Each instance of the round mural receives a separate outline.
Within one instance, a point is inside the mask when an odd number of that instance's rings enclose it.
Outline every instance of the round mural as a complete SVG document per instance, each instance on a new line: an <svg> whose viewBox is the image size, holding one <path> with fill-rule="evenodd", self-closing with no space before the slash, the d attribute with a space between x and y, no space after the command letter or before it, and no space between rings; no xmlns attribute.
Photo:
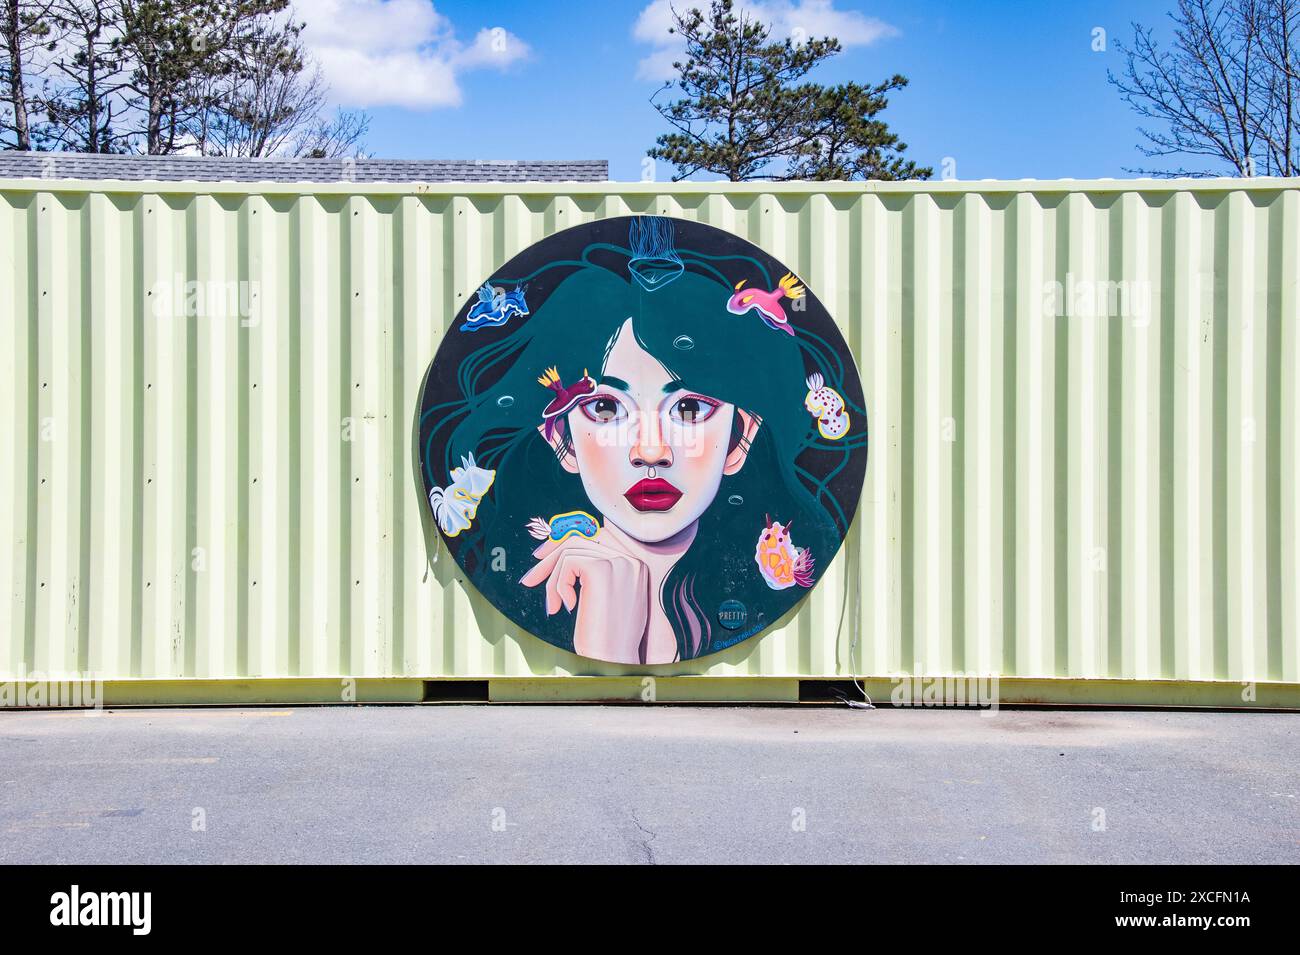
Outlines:
<svg viewBox="0 0 1300 955"><path fill-rule="evenodd" d="M723 230L683 220L640 216L602 220L565 230L536 243L499 269L461 310L433 360L423 390L418 441L424 485L437 527L470 582L507 617L542 640L589 658L628 664L668 663L713 653L762 633L803 597L834 558L857 508L867 461L867 420L860 381L848 348L828 314L802 280L757 247Z"/></svg>

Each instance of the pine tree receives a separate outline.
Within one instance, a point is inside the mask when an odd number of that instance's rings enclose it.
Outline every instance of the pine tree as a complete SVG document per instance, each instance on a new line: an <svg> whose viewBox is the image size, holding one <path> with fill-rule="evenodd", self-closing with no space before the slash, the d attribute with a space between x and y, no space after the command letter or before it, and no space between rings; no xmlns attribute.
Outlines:
<svg viewBox="0 0 1300 955"><path fill-rule="evenodd" d="M802 80L810 71L842 50L837 39L773 40L769 27L734 9L733 0L712 0L707 14L697 9L675 14L673 30L686 41L686 59L673 65L680 75L675 83L667 83L651 101L675 131L661 135L647 155L674 164L678 181L700 171L718 174L732 181L762 179L927 178L932 172L900 157L906 147L877 116L887 104L886 94L907 84L900 75L871 88L852 83L830 88ZM676 87L684 96L670 103L655 102L659 94Z"/></svg>

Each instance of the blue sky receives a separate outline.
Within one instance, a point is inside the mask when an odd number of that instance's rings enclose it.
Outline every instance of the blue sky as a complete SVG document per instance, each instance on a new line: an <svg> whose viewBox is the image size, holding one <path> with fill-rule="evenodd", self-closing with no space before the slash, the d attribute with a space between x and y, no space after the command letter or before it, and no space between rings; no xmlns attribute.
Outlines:
<svg viewBox="0 0 1300 955"><path fill-rule="evenodd" d="M671 58L671 50L655 43L657 17L650 0L572 0L568 3L503 0L301 0L301 9L339 101L371 111L370 152L387 158L608 159L614 180L640 179L644 154L665 125L647 102L656 87L653 59ZM895 96L884 116L909 144L909 156L938 170L945 156L953 158L958 179L1130 176L1124 169L1151 165L1137 150L1137 119L1106 82L1106 71L1122 65L1115 41L1130 38L1133 19L1168 32L1166 14L1174 0L1087 3L947 2L888 4L835 0L757 0L753 5L789 24L838 24L854 42L811 77L823 82L874 82L901 71L912 85ZM1092 50L1097 27L1106 30L1106 51ZM673 171L661 165L656 178L668 179Z"/></svg>

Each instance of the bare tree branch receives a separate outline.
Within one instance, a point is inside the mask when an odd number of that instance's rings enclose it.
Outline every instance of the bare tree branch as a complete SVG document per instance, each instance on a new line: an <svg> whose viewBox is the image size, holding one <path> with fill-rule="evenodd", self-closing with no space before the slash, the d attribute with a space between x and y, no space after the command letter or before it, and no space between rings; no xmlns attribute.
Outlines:
<svg viewBox="0 0 1300 955"><path fill-rule="evenodd" d="M1297 169L1296 112L1300 102L1295 37L1300 0L1180 0L1170 18L1174 26L1172 44L1162 48L1151 30L1135 24L1132 45L1117 44L1126 61L1122 75L1108 74L1110 81L1139 117L1153 122L1139 126L1141 152L1148 157L1203 157L1223 164L1235 175L1294 175ZM1221 174L1211 165L1173 170L1131 170L1159 176L1203 176Z"/></svg>

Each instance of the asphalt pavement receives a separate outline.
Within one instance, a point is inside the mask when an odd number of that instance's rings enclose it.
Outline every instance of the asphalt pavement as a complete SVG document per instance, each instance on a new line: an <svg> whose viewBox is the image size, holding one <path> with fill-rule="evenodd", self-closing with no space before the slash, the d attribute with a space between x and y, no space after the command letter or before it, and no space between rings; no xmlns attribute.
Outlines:
<svg viewBox="0 0 1300 955"><path fill-rule="evenodd" d="M1277 713L901 710L816 707L744 707L454 705L0 712L0 863L327 863L482 862L631 863L1300 863L1300 715Z"/></svg>

